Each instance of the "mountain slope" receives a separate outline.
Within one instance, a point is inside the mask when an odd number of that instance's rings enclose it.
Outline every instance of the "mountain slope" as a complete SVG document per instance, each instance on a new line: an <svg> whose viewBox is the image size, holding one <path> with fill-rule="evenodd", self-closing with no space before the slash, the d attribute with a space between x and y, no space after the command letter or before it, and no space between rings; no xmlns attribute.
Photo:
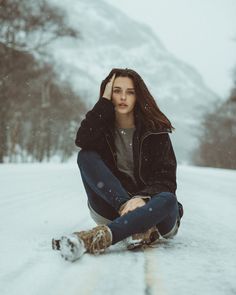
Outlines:
<svg viewBox="0 0 236 295"><path fill-rule="evenodd" d="M199 123L202 116L217 100L216 94L206 87L200 74L192 67L172 55L163 45L159 39L148 26L130 19L127 15L101 0L97 1L75 0L67 0L60 4L68 15L68 22L82 33L79 40L58 41L52 48L54 61L58 70L63 78L70 80L73 86L84 98L91 108L98 98L100 83L110 71L114 67L132 68L140 73L157 102L173 123L176 128L173 139L179 161L186 161L190 160L190 154L197 143L196 137L199 133Z"/></svg>

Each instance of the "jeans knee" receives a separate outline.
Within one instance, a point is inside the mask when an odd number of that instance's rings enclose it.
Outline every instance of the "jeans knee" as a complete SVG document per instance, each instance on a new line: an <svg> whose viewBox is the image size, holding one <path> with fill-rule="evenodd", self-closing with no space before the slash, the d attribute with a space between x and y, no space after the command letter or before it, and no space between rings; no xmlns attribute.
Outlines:
<svg viewBox="0 0 236 295"><path fill-rule="evenodd" d="M77 159L77 163L79 167L85 162L94 157L95 157L99 156L97 152L90 150L85 150L81 149L78 153Z"/></svg>
<svg viewBox="0 0 236 295"><path fill-rule="evenodd" d="M158 194L157 197L162 197L166 202L166 206L167 206L169 210L175 210L173 209L177 208L177 199L174 193L168 192L162 192Z"/></svg>

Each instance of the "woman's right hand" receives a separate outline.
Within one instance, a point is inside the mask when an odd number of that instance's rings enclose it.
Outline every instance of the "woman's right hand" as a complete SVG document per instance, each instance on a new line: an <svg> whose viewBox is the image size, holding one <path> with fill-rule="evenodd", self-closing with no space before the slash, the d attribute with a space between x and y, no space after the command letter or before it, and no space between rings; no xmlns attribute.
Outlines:
<svg viewBox="0 0 236 295"><path fill-rule="evenodd" d="M109 100L111 100L112 94L113 83L115 78L115 72L112 77L106 85L103 95L103 97L104 97Z"/></svg>
<svg viewBox="0 0 236 295"><path fill-rule="evenodd" d="M134 198L127 201L127 202L122 205L119 211L120 216L124 215L131 211L135 210L136 208L144 206L146 203L143 199L139 198Z"/></svg>

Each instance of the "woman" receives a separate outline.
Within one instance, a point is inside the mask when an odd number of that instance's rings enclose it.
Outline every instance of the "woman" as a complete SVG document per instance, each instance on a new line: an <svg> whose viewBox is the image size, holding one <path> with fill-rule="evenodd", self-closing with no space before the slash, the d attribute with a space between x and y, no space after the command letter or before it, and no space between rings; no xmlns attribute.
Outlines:
<svg viewBox="0 0 236 295"><path fill-rule="evenodd" d="M88 199L88 205L92 217L98 225L90 230L76 232L67 236L63 236L60 240L53 240L53 248L61 251L61 255L66 259L73 261L79 258L85 252L96 254L103 252L107 247L123 240L130 242L129 249L137 245L150 245L161 236L165 238L173 237L177 233L183 213L182 206L177 200L175 193L176 189L176 160L169 134L174 129L167 117L161 112L156 103L139 74L133 70L127 69L113 69L101 84L99 99L92 109L87 113L78 130L75 143L81 148L78 154L78 164Z"/></svg>

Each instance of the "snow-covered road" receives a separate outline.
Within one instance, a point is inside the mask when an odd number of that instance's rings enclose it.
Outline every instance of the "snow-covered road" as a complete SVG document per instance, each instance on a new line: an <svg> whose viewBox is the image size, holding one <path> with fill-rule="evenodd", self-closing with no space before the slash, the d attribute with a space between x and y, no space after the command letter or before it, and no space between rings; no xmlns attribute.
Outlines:
<svg viewBox="0 0 236 295"><path fill-rule="evenodd" d="M89 214L86 203L86 196L76 164L6 164L0 166L0 269L0 295L39 295L70 295L133 294L137 295L176 294L186 295L199 294L203 295L236 294L236 224L235 220L236 212L236 171L182 166L178 166L178 188L177 193L179 200L184 204L185 213L178 235L172 240L166 240L153 249L140 250L135 252L126 250L123 244L119 243L107 249L106 253L98 256L86 254L79 260L74 263L63 261L57 252L51 251L51 238L60 236L76 230L89 229L95 225Z"/></svg>

